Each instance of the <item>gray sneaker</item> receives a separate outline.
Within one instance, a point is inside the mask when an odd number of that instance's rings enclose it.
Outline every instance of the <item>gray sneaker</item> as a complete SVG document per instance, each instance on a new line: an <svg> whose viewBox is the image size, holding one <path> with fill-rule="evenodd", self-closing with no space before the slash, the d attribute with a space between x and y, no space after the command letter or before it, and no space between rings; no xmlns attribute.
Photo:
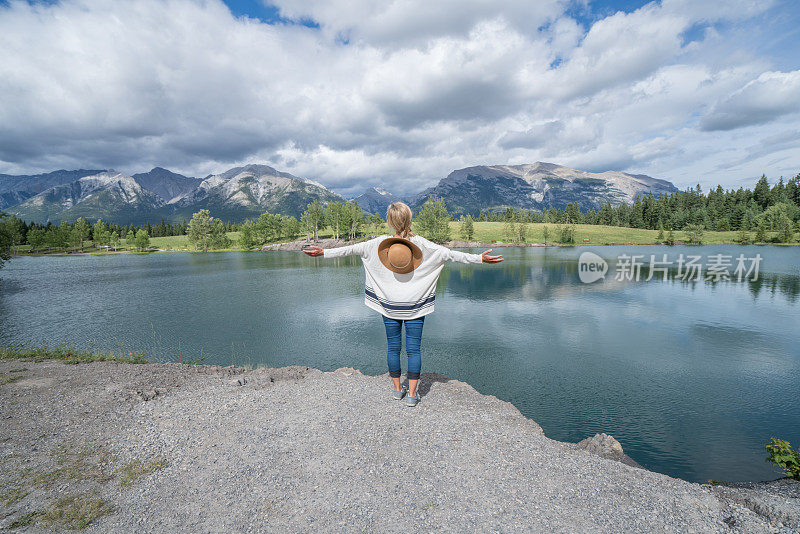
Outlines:
<svg viewBox="0 0 800 534"><path fill-rule="evenodd" d="M412 407L417 405L421 398L419 392L420 391L417 391L415 396L406 396L406 403L405 401L406 406Z"/></svg>
<svg viewBox="0 0 800 534"><path fill-rule="evenodd" d="M393 392L393 396L395 400L400 400L406 395L407 389L405 385L401 387L401 390L394 390Z"/></svg>

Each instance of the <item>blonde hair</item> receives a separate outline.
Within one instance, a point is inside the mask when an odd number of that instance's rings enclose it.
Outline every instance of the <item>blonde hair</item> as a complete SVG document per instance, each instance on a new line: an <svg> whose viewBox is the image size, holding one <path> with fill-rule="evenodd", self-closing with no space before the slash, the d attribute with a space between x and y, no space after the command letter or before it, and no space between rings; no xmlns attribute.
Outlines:
<svg viewBox="0 0 800 534"><path fill-rule="evenodd" d="M387 221L390 226L394 228L397 234L404 238L411 236L412 212L408 205L398 201L389 205L387 209Z"/></svg>

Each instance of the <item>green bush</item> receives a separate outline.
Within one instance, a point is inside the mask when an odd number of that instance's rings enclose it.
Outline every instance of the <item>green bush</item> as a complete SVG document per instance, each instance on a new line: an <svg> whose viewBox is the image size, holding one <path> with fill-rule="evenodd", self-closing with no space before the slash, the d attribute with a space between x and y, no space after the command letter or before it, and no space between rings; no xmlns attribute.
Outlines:
<svg viewBox="0 0 800 534"><path fill-rule="evenodd" d="M705 229L704 225L696 224L689 224L685 226L684 230L688 244L701 245L703 241L704 233Z"/></svg>
<svg viewBox="0 0 800 534"><path fill-rule="evenodd" d="M746 245L750 244L750 237L747 231L742 227L737 235L736 242L742 245Z"/></svg>
<svg viewBox="0 0 800 534"><path fill-rule="evenodd" d="M474 229L473 218L469 214L465 216L461 216L460 221L460 229L461 237L466 240L472 240L474 233Z"/></svg>
<svg viewBox="0 0 800 534"><path fill-rule="evenodd" d="M800 449L796 450L792 449L788 441L781 440L773 437L770 443L765 446L770 456L765 460L781 467L788 477L796 479L800 479Z"/></svg>
<svg viewBox="0 0 800 534"><path fill-rule="evenodd" d="M561 243L574 243L575 235L576 225L572 224L567 224L562 226L560 225L556 227L556 236L557 240Z"/></svg>

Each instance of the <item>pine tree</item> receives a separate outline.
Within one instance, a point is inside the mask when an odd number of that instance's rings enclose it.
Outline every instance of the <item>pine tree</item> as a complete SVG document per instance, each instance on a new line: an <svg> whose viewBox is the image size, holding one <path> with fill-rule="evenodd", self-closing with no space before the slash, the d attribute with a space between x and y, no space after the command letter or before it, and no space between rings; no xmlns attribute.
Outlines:
<svg viewBox="0 0 800 534"><path fill-rule="evenodd" d="M5 261L11 257L11 251L14 241L14 235L10 225L8 216L4 213L0 211L0 267L2 267Z"/></svg>
<svg viewBox="0 0 800 534"><path fill-rule="evenodd" d="M506 242L511 242L515 241L516 231L516 226L514 220L511 218L506 218L503 226L504 232L504 238Z"/></svg>
<svg viewBox="0 0 800 534"><path fill-rule="evenodd" d="M213 219L213 220L208 240L208 247L211 249L223 249L228 248L232 245L232 241L227 235L227 227L225 223L219 219Z"/></svg>
<svg viewBox="0 0 800 534"><path fill-rule="evenodd" d="M746 245L750 243L750 238L748 232L743 228L741 228L738 233L736 241L740 244L742 245Z"/></svg>
<svg viewBox="0 0 800 534"><path fill-rule="evenodd" d="M784 243L788 243L792 241L794 232L792 222L789 218L785 213L781 213L779 217L776 225L776 229L778 233L778 238L780 242Z"/></svg>
<svg viewBox="0 0 800 534"><path fill-rule="evenodd" d="M766 220L762 218L758 223L755 238L755 242L762 243L767 242L767 225Z"/></svg>
<svg viewBox="0 0 800 534"><path fill-rule="evenodd" d="M702 244L703 240L704 233L704 229L703 225L695 224L688 224L684 229L688 243L698 245Z"/></svg>
<svg viewBox="0 0 800 534"><path fill-rule="evenodd" d="M762 210L768 208L771 198L771 191L765 175L763 173L755 187L753 193L753 197L756 203L760 206Z"/></svg>
<svg viewBox="0 0 800 534"><path fill-rule="evenodd" d="M472 240L474 233L474 226L472 216L468 214L465 216L461 216L460 221L461 225L460 226L461 237L468 241Z"/></svg>
<svg viewBox="0 0 800 534"><path fill-rule="evenodd" d="M517 226L517 234L516 238L518 243L525 243L527 238L528 226L527 221L520 221Z"/></svg>

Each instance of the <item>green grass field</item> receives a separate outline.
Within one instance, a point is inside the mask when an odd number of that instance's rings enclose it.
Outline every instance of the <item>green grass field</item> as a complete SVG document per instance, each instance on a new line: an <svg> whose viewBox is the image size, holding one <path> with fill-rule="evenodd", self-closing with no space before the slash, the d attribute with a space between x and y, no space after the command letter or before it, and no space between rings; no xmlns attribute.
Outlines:
<svg viewBox="0 0 800 534"><path fill-rule="evenodd" d="M188 236L183 235L182 236L150 237L150 243L152 247L164 250L195 250L189 243ZM233 242L232 248L223 250L240 250L237 245L239 237L239 232L228 232L228 236Z"/></svg>
<svg viewBox="0 0 800 534"><path fill-rule="evenodd" d="M576 226L574 244L579 245L643 244L657 243L658 230L652 230L596 225L588 225L580 224ZM498 222L475 222L473 240L488 243L495 241L508 242L504 233L504 223ZM550 235L546 244L557 243L556 234L558 225L547 223L528 223L525 243L544 243L544 228L548 227ZM703 244L725 244L734 243L738 233L733 231L725 232L705 231L703 239ZM458 222L450 222L451 239L462 239ZM674 231L675 242L686 240L686 234L681 231ZM754 232L749 235L753 238Z"/></svg>

